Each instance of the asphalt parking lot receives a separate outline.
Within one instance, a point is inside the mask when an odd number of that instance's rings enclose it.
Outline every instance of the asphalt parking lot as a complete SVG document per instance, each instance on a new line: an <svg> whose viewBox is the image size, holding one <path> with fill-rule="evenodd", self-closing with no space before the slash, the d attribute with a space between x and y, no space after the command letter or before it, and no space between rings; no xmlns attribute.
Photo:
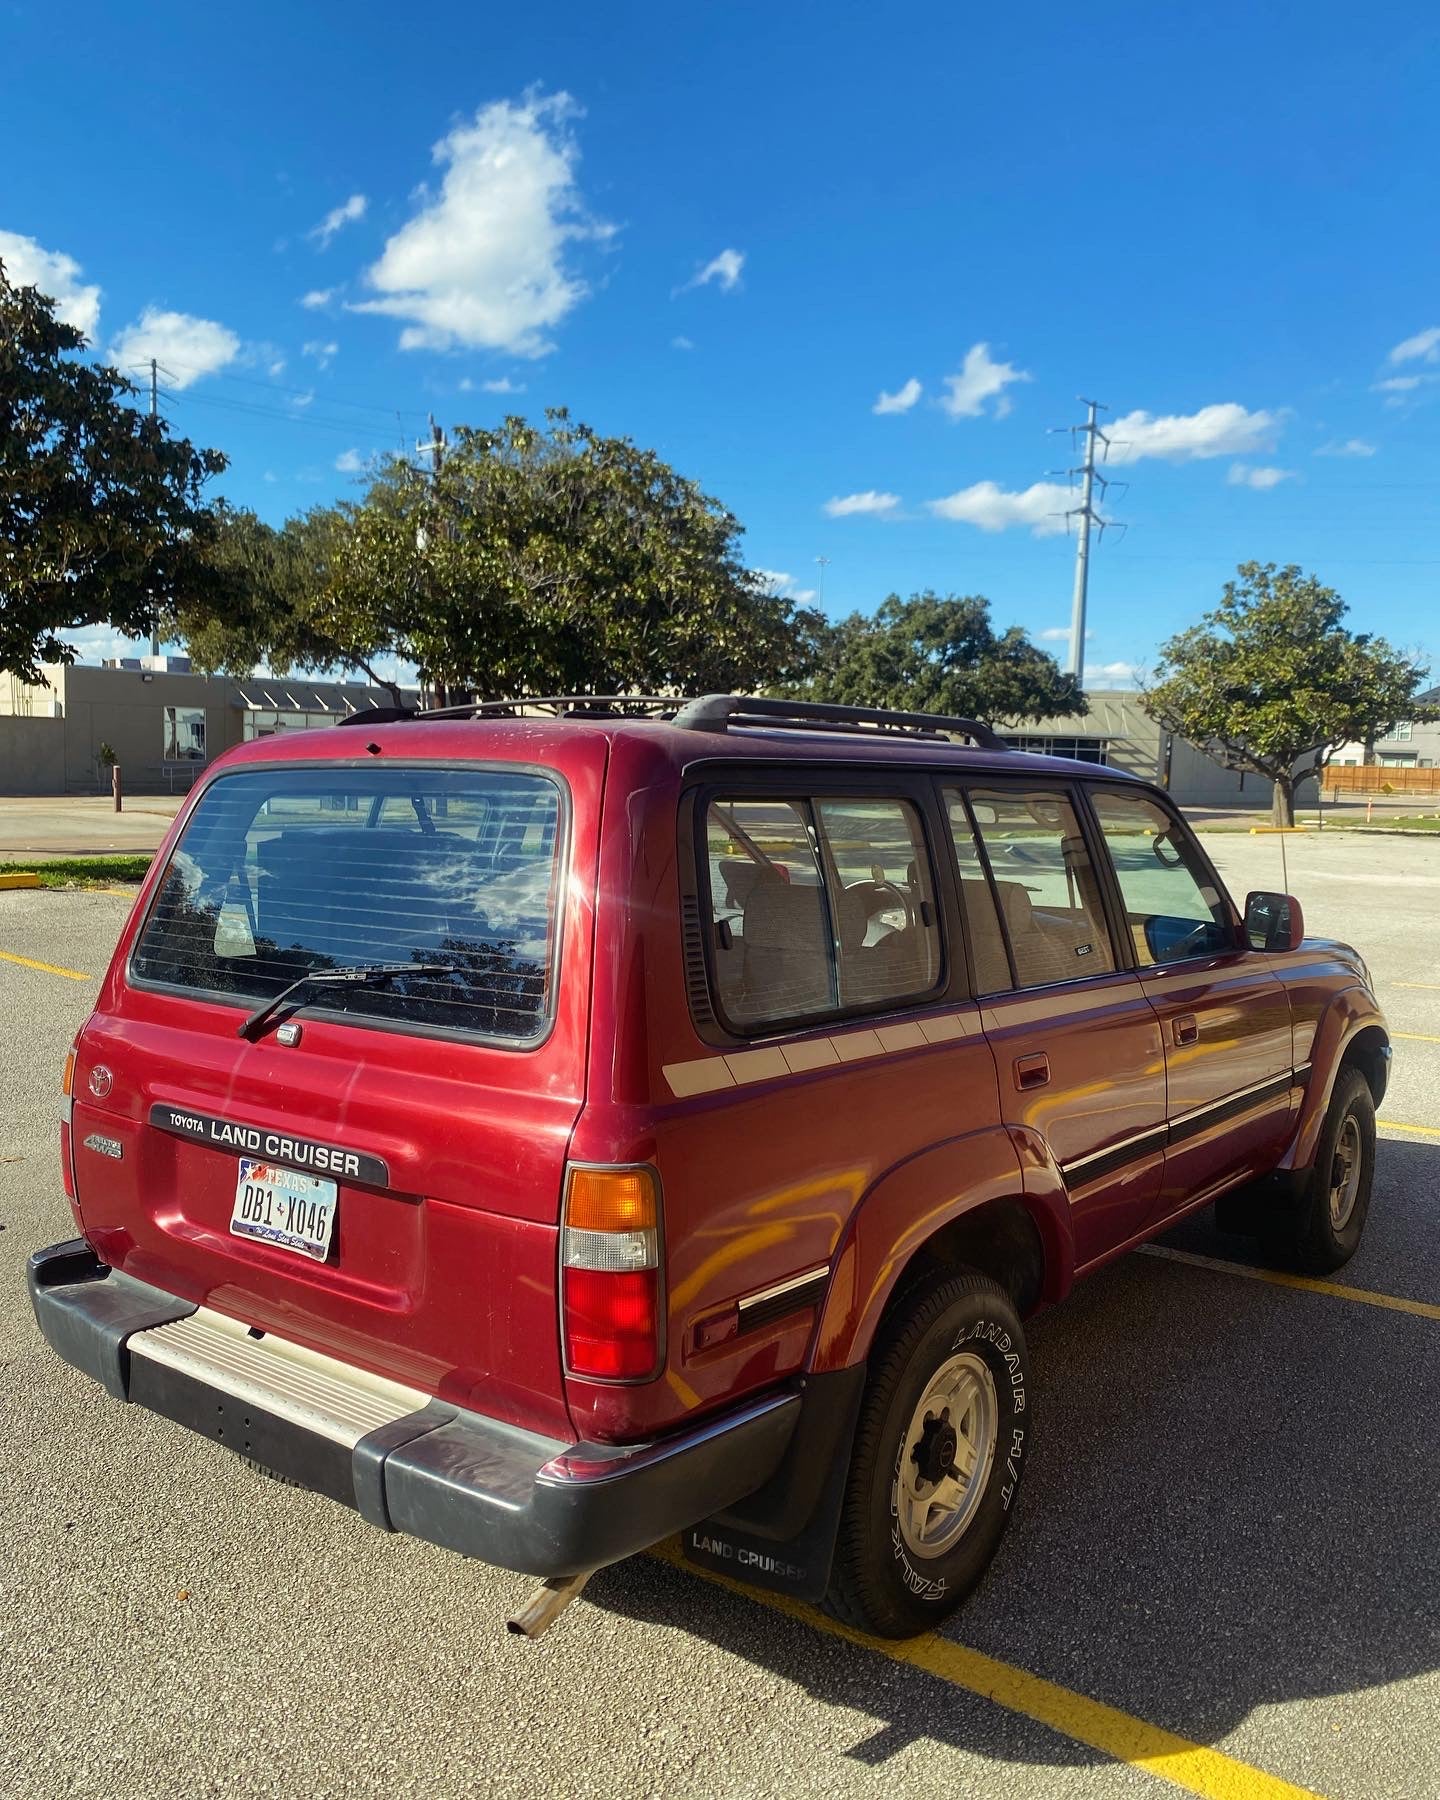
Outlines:
<svg viewBox="0 0 1440 1800"><path fill-rule="evenodd" d="M1107 1797L1188 1792L1235 1800L1295 1794L1436 1800L1440 1781L1440 1256L1440 844L1333 834L1286 840L1290 880L1314 934L1345 937L1367 956L1396 1040L1374 1199L1362 1251L1325 1288L1259 1278L1247 1243L1218 1235L1207 1213L1092 1279L1030 1329L1039 1406L1037 1448L1018 1516L989 1578L941 1636L883 1652L801 1608L780 1609L651 1555L601 1573L543 1642L507 1640L502 1623L526 1582L369 1527L324 1499L264 1481L225 1453L149 1414L121 1409L43 1348L23 1291L26 1254L73 1231L55 1168L59 1064L91 1001L127 906L114 892L0 893L0 1444L0 1727L8 1742L0 1791L25 1795L296 1794L861 1794ZM1233 891L1281 885L1279 839L1216 835L1207 844Z"/></svg>

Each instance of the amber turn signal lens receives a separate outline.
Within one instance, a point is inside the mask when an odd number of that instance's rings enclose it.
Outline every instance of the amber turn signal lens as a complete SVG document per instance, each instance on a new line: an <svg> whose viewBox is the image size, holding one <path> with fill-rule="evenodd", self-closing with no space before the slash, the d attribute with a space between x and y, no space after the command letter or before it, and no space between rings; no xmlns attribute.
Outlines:
<svg viewBox="0 0 1440 1800"><path fill-rule="evenodd" d="M76 1059L76 1050L72 1047L66 1054L63 1065L62 1080L62 1096L70 1096L72 1092L73 1078Z"/></svg>
<svg viewBox="0 0 1440 1800"><path fill-rule="evenodd" d="M652 1230L656 1227L658 1212L654 1179L648 1170L640 1169L571 1168L565 1207L565 1225L572 1231L625 1232Z"/></svg>

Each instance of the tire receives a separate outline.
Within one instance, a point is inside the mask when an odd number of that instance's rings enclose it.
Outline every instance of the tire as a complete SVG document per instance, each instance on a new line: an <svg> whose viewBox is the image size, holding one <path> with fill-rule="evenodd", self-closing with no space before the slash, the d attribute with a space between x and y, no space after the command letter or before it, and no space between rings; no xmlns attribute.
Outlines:
<svg viewBox="0 0 1440 1800"><path fill-rule="evenodd" d="M1030 1447L1029 1365L1023 1330L1011 1299L997 1283L975 1272L963 1271L915 1287L897 1306L871 1353L870 1370L861 1403L825 1608L857 1629L896 1639L922 1632L943 1621L978 1583L1004 1536Z"/></svg>
<svg viewBox="0 0 1440 1800"><path fill-rule="evenodd" d="M1338 1074L1314 1161L1297 1199L1263 1219L1259 1240L1268 1254L1304 1272L1323 1276L1343 1266L1358 1248L1369 1207L1374 1173L1376 1134L1374 1101L1368 1084L1359 1069L1345 1065Z"/></svg>

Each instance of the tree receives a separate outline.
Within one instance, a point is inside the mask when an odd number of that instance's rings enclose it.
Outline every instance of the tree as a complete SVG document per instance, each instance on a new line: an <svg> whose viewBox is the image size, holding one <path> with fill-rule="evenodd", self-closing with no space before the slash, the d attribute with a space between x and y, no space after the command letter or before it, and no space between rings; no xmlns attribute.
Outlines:
<svg viewBox="0 0 1440 1800"><path fill-rule="evenodd" d="M107 623L129 636L148 632L160 612L183 593L197 610L203 605L209 574L203 554L213 518L201 501L204 484L227 465L223 455L171 436L164 420L148 418L126 402L137 390L114 369L80 358L87 342L81 332L57 319L54 302L32 287L13 287L0 264L0 670L42 682L41 663L74 660L60 631Z"/></svg>
<svg viewBox="0 0 1440 1800"><path fill-rule="evenodd" d="M817 672L799 691L815 700L910 710L919 710L1012 723L1040 720L1084 711L1085 698L1074 676L1062 673L1054 658L1034 646L1018 626L997 635L990 623L988 600L979 596L941 597L928 590L904 600L892 593L872 617L856 613L828 628L819 644Z"/></svg>
<svg viewBox="0 0 1440 1800"><path fill-rule="evenodd" d="M338 648L337 658L364 667L385 652L413 661L439 687L464 687L498 699L545 692L610 692L748 689L804 678L820 620L767 591L738 555L741 527L733 515L658 457L625 439L603 437L559 409L547 413L544 429L512 416L494 430L459 429L438 470L422 476L397 458L379 468L362 503L338 507L323 580L308 615L307 629Z"/></svg>
<svg viewBox="0 0 1440 1800"><path fill-rule="evenodd" d="M1429 715L1414 702L1426 667L1377 637L1351 633L1340 623L1349 609L1336 592L1295 567L1246 562L1224 589L1221 604L1198 624L1168 640L1143 703L1150 716L1207 751L1264 774L1273 784L1272 818L1277 825L1293 825L1295 782L1343 743L1379 736L1398 720Z"/></svg>

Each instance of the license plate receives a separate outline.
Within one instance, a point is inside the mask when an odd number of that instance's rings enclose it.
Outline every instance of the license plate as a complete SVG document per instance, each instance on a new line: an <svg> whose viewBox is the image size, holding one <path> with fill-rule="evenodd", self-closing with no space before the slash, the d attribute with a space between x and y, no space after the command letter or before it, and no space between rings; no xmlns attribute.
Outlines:
<svg viewBox="0 0 1440 1800"><path fill-rule="evenodd" d="M337 1183L262 1161L241 1158L230 1224L231 1234L252 1238L321 1262L327 1258L333 1236L337 1201Z"/></svg>

